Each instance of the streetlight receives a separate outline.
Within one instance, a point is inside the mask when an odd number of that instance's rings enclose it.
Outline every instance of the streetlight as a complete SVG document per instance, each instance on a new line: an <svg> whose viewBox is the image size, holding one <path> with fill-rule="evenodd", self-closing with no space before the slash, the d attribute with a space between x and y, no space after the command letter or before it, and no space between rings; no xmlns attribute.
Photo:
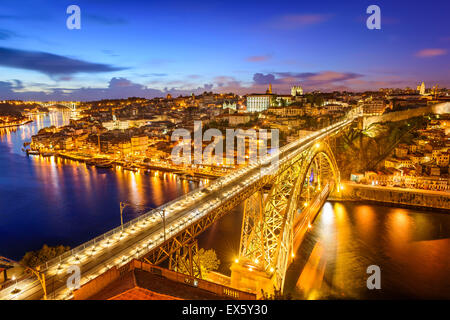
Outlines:
<svg viewBox="0 0 450 320"><path fill-rule="evenodd" d="M120 209L121 225L123 231L123 211L125 208L126 207L130 205L128 202L124 201L125 202L120 202Z"/></svg>
<svg viewBox="0 0 450 320"><path fill-rule="evenodd" d="M47 294L45 278L45 274L40 271L40 266L37 266L36 269L30 268L32 267L27 267L27 270L30 270L38 279L43 289L44 295L44 300L47 300Z"/></svg>
<svg viewBox="0 0 450 320"><path fill-rule="evenodd" d="M120 202L120 211L121 221L122 231L123 229L123 213L124 209L128 206L132 207L136 209L136 208L143 209L153 209L150 207L145 206L141 205L138 205L132 204L127 201L122 201L124 202Z"/></svg>
<svg viewBox="0 0 450 320"><path fill-rule="evenodd" d="M45 275L44 273L40 271L40 266L36 266L36 268L34 268L27 266L23 265L20 263L13 260L2 257L0 257L1 258L8 261L11 265L17 265L25 269L30 271L36 276L40 283L43 290L44 296L44 300L47 300L47 292L46 288ZM17 284L17 279L15 275L12 277L12 281L15 281L15 287L14 291L19 290L21 290L16 288Z"/></svg>
<svg viewBox="0 0 450 320"><path fill-rule="evenodd" d="M164 243L166 240L166 228L165 213L165 209L161 210L163 211L157 211L157 212L161 217L163 222L164 238Z"/></svg>

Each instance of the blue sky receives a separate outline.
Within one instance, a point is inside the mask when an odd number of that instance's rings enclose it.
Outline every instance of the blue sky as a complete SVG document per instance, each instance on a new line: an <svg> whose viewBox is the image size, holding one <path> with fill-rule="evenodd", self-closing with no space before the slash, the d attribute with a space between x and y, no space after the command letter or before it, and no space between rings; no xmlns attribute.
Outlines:
<svg viewBox="0 0 450 320"><path fill-rule="evenodd" d="M68 99L85 100L134 96L163 96L168 93L177 94L199 93L205 91L247 93L264 91L268 83L272 83L275 91L285 93L294 84L302 85L307 90L362 90L395 87L415 86L423 80L428 85L450 86L450 31L448 17L450 6L449 1L282 1L137 1L91 0L87 1L1 0L0 5L0 99ZM66 26L66 7L76 3L81 9L81 30L69 30ZM381 9L381 30L366 29L366 7L376 3Z"/></svg>

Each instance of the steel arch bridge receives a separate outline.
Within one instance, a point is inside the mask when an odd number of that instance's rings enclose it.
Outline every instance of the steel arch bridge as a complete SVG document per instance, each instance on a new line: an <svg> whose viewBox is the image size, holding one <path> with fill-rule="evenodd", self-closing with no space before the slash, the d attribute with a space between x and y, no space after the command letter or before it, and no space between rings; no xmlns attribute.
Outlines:
<svg viewBox="0 0 450 320"><path fill-rule="evenodd" d="M44 107L50 107L56 105L61 105L71 110L72 111L76 111L78 106L79 106L79 102L65 101L51 101L47 102L44 102L40 104Z"/></svg>
<svg viewBox="0 0 450 320"><path fill-rule="evenodd" d="M240 260L232 266L231 287L246 289L257 286L270 292L274 287L279 290L283 288L284 276L295 248L330 192L334 189L339 190L339 175L333 155L328 144L334 137L350 127L356 117L352 113L342 120L332 125L314 132L283 147L275 154L267 155L257 162L236 170L203 187L152 210L53 259L40 266L46 278L46 283L55 283L54 287L47 287L49 295L56 299L71 299L72 293L65 285L67 278L66 269L73 265L79 265L82 276L79 285L83 285L113 267L119 268L133 259L145 259L154 264L158 264L179 254L186 256L180 250L188 247L195 251L195 238L220 218L239 204L246 201L246 206ZM0 291L0 299L34 299L42 297L42 289L30 277L23 277L14 284L21 290L18 294L12 296L8 287ZM192 252L188 251L187 255L192 256ZM259 294L258 287L254 289ZM255 204L260 205L260 210Z"/></svg>
<svg viewBox="0 0 450 320"><path fill-rule="evenodd" d="M269 191L265 194L263 189L258 190L249 198L245 202L239 257L232 266L232 285L257 292L261 289L268 291L283 289L285 276L288 267L294 256L295 248L295 242L299 242L325 201L329 193L335 189L339 192L340 180L340 175L332 150L326 141L320 141L301 153L292 161L290 166L278 171L271 182Z"/></svg>

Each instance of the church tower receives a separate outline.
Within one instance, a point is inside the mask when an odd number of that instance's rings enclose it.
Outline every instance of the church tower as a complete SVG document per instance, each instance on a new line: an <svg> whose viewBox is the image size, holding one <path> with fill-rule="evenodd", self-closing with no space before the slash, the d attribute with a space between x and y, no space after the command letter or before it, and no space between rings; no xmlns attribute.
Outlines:
<svg viewBox="0 0 450 320"><path fill-rule="evenodd" d="M424 95L425 93L425 85L423 81L421 84L421 85L418 86L417 89L418 90L420 95Z"/></svg>

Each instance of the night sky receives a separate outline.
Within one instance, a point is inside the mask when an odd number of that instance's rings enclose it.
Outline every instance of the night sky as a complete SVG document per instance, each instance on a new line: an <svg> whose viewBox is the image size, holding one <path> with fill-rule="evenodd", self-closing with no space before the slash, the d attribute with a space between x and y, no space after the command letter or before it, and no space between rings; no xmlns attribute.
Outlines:
<svg viewBox="0 0 450 320"><path fill-rule="evenodd" d="M154 0L148 1L80 0L72 1L28 0L1 0L0 5L0 99L49 100L88 100L134 96L150 97L196 93L205 91L245 93L264 92L269 82L277 93L287 93L292 85L301 85L308 91L352 90L357 91L387 87L415 87L423 80L428 87L437 84L443 87L450 87L450 1L437 0L419 1L322 1L243 1L190 1ZM81 9L81 30L70 30L66 27L67 7L76 3ZM366 27L367 7L376 3L381 9L381 30L370 30Z"/></svg>

